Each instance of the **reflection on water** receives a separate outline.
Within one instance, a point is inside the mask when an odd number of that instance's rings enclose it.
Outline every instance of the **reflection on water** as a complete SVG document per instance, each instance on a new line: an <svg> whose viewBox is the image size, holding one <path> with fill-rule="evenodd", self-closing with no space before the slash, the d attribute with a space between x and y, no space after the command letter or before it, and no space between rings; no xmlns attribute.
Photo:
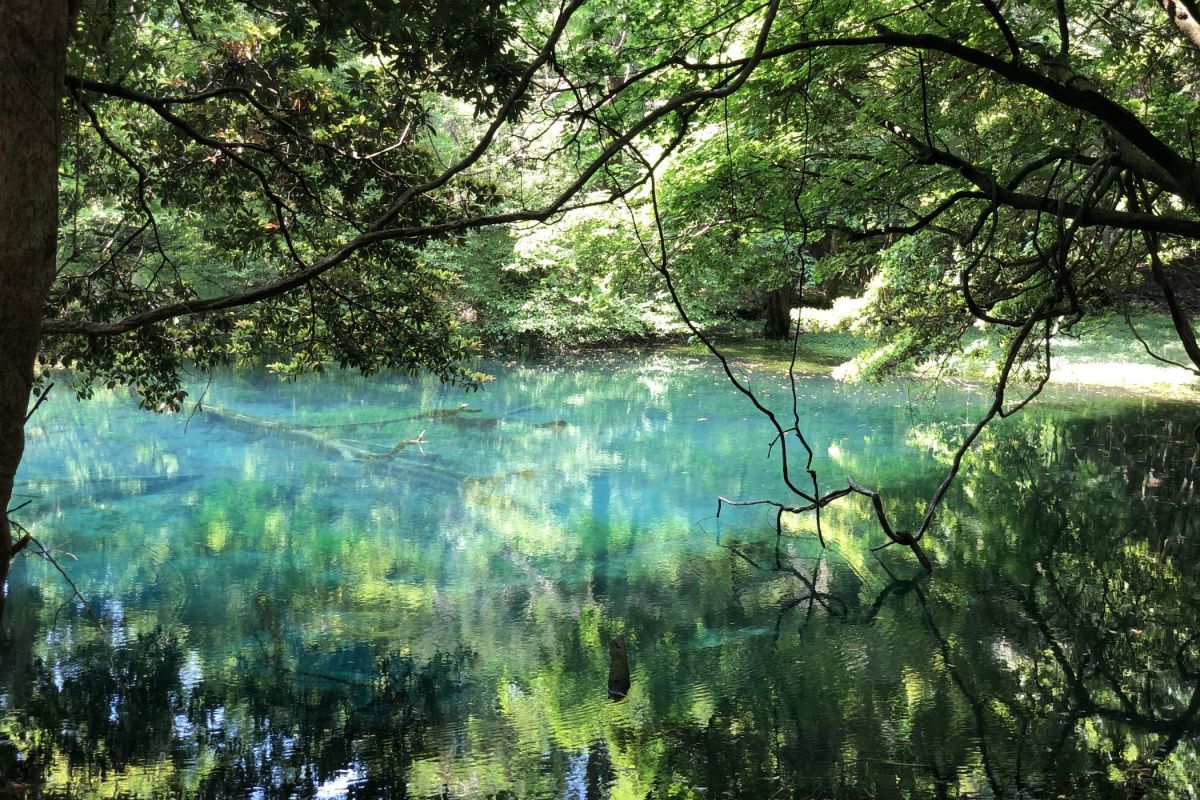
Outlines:
<svg viewBox="0 0 1200 800"><path fill-rule="evenodd" d="M502 367L487 391L468 397L428 382L332 377L286 386L262 376L223 376L209 386L204 404L222 412L154 418L115 394L82 405L60 395L38 411L18 492L34 500L22 519L67 562L99 623L92 622L45 563L26 557L14 573L0 665L0 775L39 796L704 798L709 797L1185 797L1200 776L1200 624L1190 408L1065 397L997 427L980 444L928 543L938 571L927 579L906 552L869 553L880 538L862 498L830 507L822 521L831 548L822 551L807 520L777 540L768 511L738 508L713 520L715 496L779 497L763 428L707 362L662 355L585 364L584 368ZM903 386L845 387L812 376L799 397L825 482L850 474L885 488L893 516L916 516L979 400L943 392L934 403L909 396ZM791 405L779 374L762 368L752 382L774 403Z"/></svg>

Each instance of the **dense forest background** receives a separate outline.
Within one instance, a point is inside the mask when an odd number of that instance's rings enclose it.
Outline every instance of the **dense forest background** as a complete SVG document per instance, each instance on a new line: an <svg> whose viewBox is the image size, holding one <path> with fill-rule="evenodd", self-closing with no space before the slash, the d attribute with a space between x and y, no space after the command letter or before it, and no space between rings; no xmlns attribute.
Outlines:
<svg viewBox="0 0 1200 800"><path fill-rule="evenodd" d="M758 317L768 336L784 337L795 301L824 307L839 296L866 298L844 320L878 340L870 370L893 368L956 350L982 324L1029 348L1045 324L1059 333L1087 315L1122 310L1130 297L1172 303L1140 286L1147 278L1168 286L1191 256L1194 222L1195 23L1184 4L1121 9L1100 4L761 4L576 3L560 8L531 4L429 3L400 10L385 3L84 3L69 51L63 105L58 254L41 360L75 367L80 381L131 382L151 406L177 406L179 365L262 357L289 376L333 362L364 369L423 367L469 382L460 359L478 347L521 349L645 337L679 325L659 269L669 268L689 311L703 320ZM1181 336L1194 351L1186 317ZM1031 318L1039 330L1017 335Z"/></svg>

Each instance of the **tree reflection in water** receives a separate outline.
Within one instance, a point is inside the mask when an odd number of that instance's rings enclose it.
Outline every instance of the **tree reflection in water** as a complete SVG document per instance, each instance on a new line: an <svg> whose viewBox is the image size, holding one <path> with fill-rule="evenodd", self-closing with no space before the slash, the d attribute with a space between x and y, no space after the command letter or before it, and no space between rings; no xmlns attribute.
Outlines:
<svg viewBox="0 0 1200 800"><path fill-rule="evenodd" d="M1200 646L1197 538L1191 517L1196 446L1182 411L1147 417L1138 410L1090 417L1052 408L990 431L941 516L929 549L939 568L931 579L888 550L863 559L861 545L837 546L871 525L870 509L848 506L823 520L834 547L823 552L806 532L726 530L715 545L685 531L659 560L629 557L640 536L665 536L660 528L615 528L609 514L628 506L620 473L593 471L585 483L592 515L573 518L576 551L542 558L511 538L480 539L477 551L459 552L437 537L377 568L388 576L481 564L475 582L436 584L424 608L447 609L429 622L371 617L357 628L350 613L314 620L321 603L341 602L338 585L317 599L292 564L270 567L271 582L241 601L242 615L213 622L147 591L92 602L105 627L98 631L72 604L60 608L53 587L16 584L0 666L0 774L38 796L358 797L461 796L586 798L811 797L1183 797L1200 778ZM888 487L899 508L919 508L927 489L920 476L906 484L902 463ZM907 434L935 453L954 431L931 424ZM613 680L628 693L612 703Z"/></svg>
<svg viewBox="0 0 1200 800"><path fill-rule="evenodd" d="M943 570L955 576L897 578L885 562L877 566L890 579L868 604L865 584L848 571L829 566L822 555L807 559L789 558L779 545L759 544L757 556L744 545L726 544L728 550L778 589L776 641L799 612L796 635L807 636L817 614L825 617L824 637L832 626L895 624L897 616L919 621L907 631L932 652L927 671L910 662L902 668L904 691L935 695L935 701L903 721L913 736L903 764L885 757L865 759L885 766L879 774L864 766L851 783L877 797L894 778L907 790L939 797L984 794L994 796L1134 797L1171 795L1193 785L1199 774L1194 738L1200 731L1200 657L1191 505L1197 450L1184 425L1168 426L1163 437L1111 420L1091 427L1077 424L1070 437L1043 422L1020 427L1021 436L991 437L985 464L971 473L965 493L948 516L958 534ZM818 794L837 784L854 795L836 770L817 777ZM1156 468L1145 468L1145 452L1128 447L1131 442L1154 446ZM795 718L797 729L826 725L828 720ZM791 752L779 762L812 759ZM981 783L964 786L963 776L973 774ZM847 767L844 744L836 767ZM704 735L719 736L729 720ZM840 583L841 589L819 589L821 583ZM1044 470L1035 477L1029 467L1040 462ZM847 696L838 705L848 709L856 701ZM1153 480L1156 471L1172 480Z"/></svg>

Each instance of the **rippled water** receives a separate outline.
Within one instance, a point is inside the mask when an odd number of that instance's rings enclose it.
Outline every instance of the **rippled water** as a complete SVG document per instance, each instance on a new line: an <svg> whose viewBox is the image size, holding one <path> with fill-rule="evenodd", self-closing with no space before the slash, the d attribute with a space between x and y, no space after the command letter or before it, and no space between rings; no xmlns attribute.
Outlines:
<svg viewBox="0 0 1200 800"><path fill-rule="evenodd" d="M80 404L62 393L37 411L17 492L33 502L19 514L80 585L86 609L45 561L24 557L12 577L0 677L0 772L49 796L372 797L791 797L1188 796L1200 773L1194 739L1200 702L1197 537L1191 515L1196 451L1191 407L1062 395L986 434L927 542L938 570L926 579L907 552L869 550L882 541L863 498L842 500L823 514L824 550L809 519L790 520L778 541L770 508L734 508L714 519L716 497L784 499L764 424L706 360L680 354L618 355L568 365L492 366L497 381L469 395L427 381L329 376L289 385L264 375L225 375L196 387L206 412L154 417L118 393ZM844 485L846 475L883 490L897 523L913 525L983 396L946 388L926 398L908 384L844 387L814 373L801 381L799 405L824 486ZM775 407L791 412L784 374L760 363L751 380ZM621 662L623 640L631 681L624 699L610 699L610 681Z"/></svg>

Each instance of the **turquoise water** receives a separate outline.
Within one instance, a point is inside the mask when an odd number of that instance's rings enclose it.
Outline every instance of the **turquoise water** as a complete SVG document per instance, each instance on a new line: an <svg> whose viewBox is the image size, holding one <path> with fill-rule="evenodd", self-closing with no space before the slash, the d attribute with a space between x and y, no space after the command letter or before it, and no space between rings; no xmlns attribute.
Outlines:
<svg viewBox="0 0 1200 800"><path fill-rule="evenodd" d="M287 385L267 375L219 375L194 387L204 410L156 417L119 392L81 403L61 393L37 411L18 487L20 516L78 583L86 608L45 561L29 556L14 567L0 672L0 771L45 796L366 797L799 797L1186 796L1200 775L1194 739L1200 702L1197 536L1191 516L1197 447L1191 407L1063 394L985 434L927 542L937 572L926 578L907 552L869 549L883 542L863 497L840 501L823 514L824 550L809 519L789 520L779 540L769 508L736 508L714 517L716 497L785 499L765 424L708 361L685 354L617 354L554 365L489 365L497 380L471 395L429 381L332 375ZM814 373L799 382L799 405L824 488L844 485L846 475L883 491L894 520L911 527L945 469L950 449L987 400L981 393L942 388L932 397L910 383L846 387ZM752 383L778 410L791 412L785 374L762 363L750 370ZM620 636L631 674L627 696L614 702L608 686L621 661Z"/></svg>

